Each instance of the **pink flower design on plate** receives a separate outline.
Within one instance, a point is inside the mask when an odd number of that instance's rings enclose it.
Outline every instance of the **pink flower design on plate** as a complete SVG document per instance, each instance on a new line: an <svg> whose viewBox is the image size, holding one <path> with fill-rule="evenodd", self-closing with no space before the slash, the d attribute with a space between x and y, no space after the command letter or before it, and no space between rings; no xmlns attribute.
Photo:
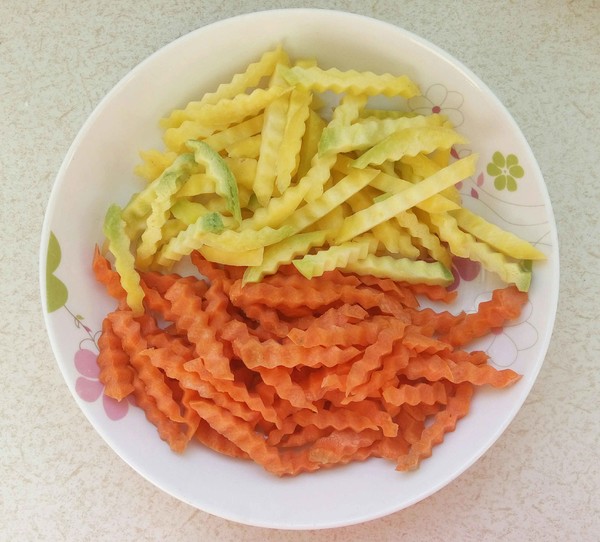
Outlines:
<svg viewBox="0 0 600 542"><path fill-rule="evenodd" d="M444 114L456 128L464 122L464 116L460 109L464 102L464 98L462 94L456 91L449 90L442 84L437 83L430 86L423 95L414 97L409 99L408 104L411 110L424 115L437 114Z"/></svg>
<svg viewBox="0 0 600 542"><path fill-rule="evenodd" d="M454 257L451 271L454 277L454 281L448 288L449 292L458 288L461 280L468 281L474 280L479 274L481 270L481 264L466 258Z"/></svg>
<svg viewBox="0 0 600 542"><path fill-rule="evenodd" d="M103 386L99 379L99 368L97 362L97 354L90 350L85 348L81 348L74 354L74 361L75 367L80 375L75 382L75 389L79 397L86 402L95 402L102 395L103 406L108 417L112 420L118 420L124 417L128 411L128 401L118 401L103 394Z"/></svg>

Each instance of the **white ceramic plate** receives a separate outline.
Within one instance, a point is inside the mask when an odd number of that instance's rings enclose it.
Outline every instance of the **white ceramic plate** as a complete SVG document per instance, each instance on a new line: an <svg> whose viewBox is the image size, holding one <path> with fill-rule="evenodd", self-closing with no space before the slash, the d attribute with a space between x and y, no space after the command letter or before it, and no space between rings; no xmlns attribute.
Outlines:
<svg viewBox="0 0 600 542"><path fill-rule="evenodd" d="M50 198L42 234L40 272L43 307L51 343L69 390L93 426L122 459L162 490L204 511L245 524L290 529L313 529L348 525L387 515L411 505L439 490L473 464L500 436L525 401L544 360L554 322L558 293L558 257L556 229L544 181L528 144L507 111L482 82L459 62L429 43L391 24L347 13L307 9L252 13L209 25L174 41L137 66L106 96L82 128L63 162ZM193 445L182 457L171 452L137 408L103 400L95 362L101 320L113 305L91 274L90 265L94 244L101 241L103 216L110 202L124 203L141 185L132 173L140 149L161 147L157 118L214 88L281 41L294 57L317 57L322 66L409 74L421 87L424 96L408 101L408 107L419 112L442 111L473 143L456 149L458 154L480 153L478 174L462 183L465 205L535 244L549 256L546 262L535 265L530 300L520 320L478 344L490 352L498 366L508 366L524 375L514 387L502 391L478 390L471 412L415 473L396 473L393 465L380 459L290 479L277 479L251 463L229 459ZM493 278L475 268L459 265L455 271L461 278L457 308L471 309L497 285Z"/></svg>

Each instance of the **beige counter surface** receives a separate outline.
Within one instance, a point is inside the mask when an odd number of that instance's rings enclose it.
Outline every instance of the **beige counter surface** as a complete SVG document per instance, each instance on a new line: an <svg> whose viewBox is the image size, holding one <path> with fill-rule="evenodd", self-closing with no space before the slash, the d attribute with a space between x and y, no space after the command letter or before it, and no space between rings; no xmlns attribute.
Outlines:
<svg viewBox="0 0 600 542"><path fill-rule="evenodd" d="M147 540L198 541L353 541L532 540L591 541L600 539L600 308L600 192L600 4L597 0L502 2L483 1L437 2L412 0L326 2L110 0L5 0L0 3L0 301L0 540L137 541ZM241 13L283 7L320 7L346 10L385 20L417 34L449 52L477 74L506 105L527 138L543 172L554 210L560 239L561 291L554 335L541 373L521 411L496 444L463 475L429 498L394 514L362 525L319 531L278 531L236 524L195 509L163 493L136 473L115 454L85 419L64 383L47 338L40 302L38 268L42 220L57 171L80 127L106 93L137 64L163 45L203 25Z"/></svg>

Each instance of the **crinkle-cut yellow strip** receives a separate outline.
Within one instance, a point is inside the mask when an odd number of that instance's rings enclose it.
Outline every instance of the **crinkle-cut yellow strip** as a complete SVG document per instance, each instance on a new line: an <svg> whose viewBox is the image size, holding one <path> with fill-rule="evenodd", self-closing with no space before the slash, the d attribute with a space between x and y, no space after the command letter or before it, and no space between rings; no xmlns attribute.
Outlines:
<svg viewBox="0 0 600 542"><path fill-rule="evenodd" d="M263 126L261 136L261 144L253 190L260 205L265 206L274 192L276 179L280 148L286 126L287 114L290 104L290 94L284 94L269 103L265 109Z"/></svg>
<svg viewBox="0 0 600 542"><path fill-rule="evenodd" d="M113 203L107 210L103 227L103 232L108 242L108 249L113 255L115 259L115 270L119 273L121 284L126 293L127 304L136 316L143 314L144 310L143 304L144 292L141 286L140 277L135 268L135 260L131 250L131 242L125 231L125 222L122 217L121 207Z"/></svg>
<svg viewBox="0 0 600 542"><path fill-rule="evenodd" d="M407 111L392 109L381 109L365 108L361 113L360 117L363 119L367 119L371 118L378 119L395 118L406 117L410 118L411 117L419 116L419 114L413 111Z"/></svg>
<svg viewBox="0 0 600 542"><path fill-rule="evenodd" d="M425 284L447 286L451 284L453 280L453 276L450 270L439 262L428 262L421 260L412 260L404 258L395 258L391 256L377 256L373 254L369 254L365 258L348 263L344 270L360 274L368 274L382 278L390 278L397 281L402 281L415 284L421 283Z"/></svg>
<svg viewBox="0 0 600 542"><path fill-rule="evenodd" d="M409 165L411 169L413 177L409 179L412 182L417 182L435 173L450 164L451 148L438 148L428 155L421 153L414 156L405 156L400 159L400 164L396 163L397 166ZM449 187L439 194L459 205L461 204L461 196L456 187ZM434 156L438 157L436 159L432 158Z"/></svg>
<svg viewBox="0 0 600 542"><path fill-rule="evenodd" d="M473 154L466 158L457 161L416 185L412 185L404 191L394 194L385 200L375 203L368 208L358 212L345 219L344 225L336 238L336 245L344 242L364 232L425 200L438 193L448 186L452 186L472 174L475 168L477 155Z"/></svg>
<svg viewBox="0 0 600 542"><path fill-rule="evenodd" d="M244 251L228 251L223 248L208 246L210 245L202 245L197 250L209 261L222 264L236 266L257 266L261 265L263 258L264 248L260 247Z"/></svg>
<svg viewBox="0 0 600 542"><path fill-rule="evenodd" d="M486 243L478 241L474 236L459 229L456 219L448 214L440 215L432 213L429 217L433 226L436 230L438 237L443 241L447 243L452 253L460 257L467 258L480 263L487 270L495 273L506 283L514 283L520 291L528 291L531 280L531 264L530 260L512 261L504 254L495 250Z"/></svg>
<svg viewBox="0 0 600 542"><path fill-rule="evenodd" d="M215 104L207 104L197 109L189 110L187 114L191 120L208 125L213 125L221 128L239 123L249 117L256 116L275 100L284 95L289 93L290 89L281 87L272 87L268 89L257 88L249 94L238 94L234 98L222 100Z"/></svg>
<svg viewBox="0 0 600 542"><path fill-rule="evenodd" d="M157 197L157 189L165 178L175 176L179 178L186 179L197 170L198 166L194 158L194 154L187 153L179 155L172 165L165 169L161 175L132 197L122 212L122 217L125 222L127 235L133 240L137 240L138 236L143 232L146 226L145 219L150 212L152 207L152 203Z"/></svg>
<svg viewBox="0 0 600 542"><path fill-rule="evenodd" d="M362 168L374 164L378 165L388 160L395 161L406 155L412 156L422 152L428 153L438 148L449 148L456 144L462 144L468 142L464 137L452 129L439 127L414 127L397 131L366 151L352 163L353 167Z"/></svg>
<svg viewBox="0 0 600 542"><path fill-rule="evenodd" d="M259 230L244 230L240 231L226 230L219 234L207 231L201 221L197 221L176 237L170 240L161 250L157 256L156 263L161 266L168 267L202 246L207 245L218 248L226 245L230 251L248 251L273 244L291 235L293 231L291 227L283 227L276 229L266 227Z"/></svg>
<svg viewBox="0 0 600 542"><path fill-rule="evenodd" d="M230 99L250 88L258 86L262 78L272 76L278 63L286 62L287 55L280 44L275 49L264 53L258 61L248 65L244 72L234 75L231 81L220 85L215 92L204 94L200 101L189 103L188 107L192 108L196 108L206 104L215 104L224 99Z"/></svg>
<svg viewBox="0 0 600 542"><path fill-rule="evenodd" d="M279 156L276 165L276 186L280 194L284 192L290 184L292 179L296 172L299 162L299 155L303 137L306 127L306 120L309 114L312 95L307 92L294 89L291 93L288 107L286 123L282 138L280 145Z"/></svg>
<svg viewBox="0 0 600 542"><path fill-rule="evenodd" d="M417 405L421 403L430 404L438 403L445 404L447 400L446 386L440 381L431 383L403 384L397 387L390 386L383 389L382 395L385 401L395 406L399 406L403 404Z"/></svg>
<svg viewBox="0 0 600 542"><path fill-rule="evenodd" d="M378 172L381 173L374 178L370 185L384 193L395 194L399 193L412 186L412 183L395 175L391 175L384 172ZM416 204L417 207L427 212L445 212L451 210L460 209L459 205L439 194L437 194L429 198ZM334 169L346 174L352 171L352 160L346 156L338 155Z"/></svg>
<svg viewBox="0 0 600 542"><path fill-rule="evenodd" d="M247 139L260 133L263 126L264 118L264 114L261 113L246 120L238 124L235 124L223 130L216 131L211 135L204 138L204 142L217 152L219 152L233 144Z"/></svg>
<svg viewBox="0 0 600 542"><path fill-rule="evenodd" d="M147 150L142 150L139 154L143 162L135 166L134 173L148 181L152 181L161 175L164 170L172 164L177 157L177 153L170 151L165 151L165 152L154 149Z"/></svg>
<svg viewBox="0 0 600 542"><path fill-rule="evenodd" d="M201 121L190 120L185 120L179 127L166 129L163 135L163 141L166 147L171 151L177 153L185 152L186 148L186 142L191 139L204 139L212 135L218 128L217 126L212 126L205 124Z"/></svg>
<svg viewBox="0 0 600 542"><path fill-rule="evenodd" d="M418 248L413 245L410 236L395 223L391 221L386 221L375 226L370 230L387 251L412 259L418 258L420 254ZM368 189L371 187L366 187L351 197L348 201L354 213L367 208L373 203L373 191Z"/></svg>
<svg viewBox="0 0 600 542"><path fill-rule="evenodd" d="M300 149L299 162L296 174L297 179L303 178L309 170L311 166L311 161L318 151L318 145L323 131L326 125L326 121L317 113L312 109L310 109L308 118L306 119L304 135Z"/></svg>
<svg viewBox="0 0 600 542"><path fill-rule="evenodd" d="M351 215L351 207L346 203L343 204L336 207L329 212L310 226L306 231L320 231L322 230L327 232L327 241L329 242L341 227L346 216Z"/></svg>
<svg viewBox="0 0 600 542"><path fill-rule="evenodd" d="M324 216L334 208L340 205L357 192L366 186L379 173L375 170L362 171L360 170L354 170L347 175L340 181L326 191L318 198L298 209L284 222L284 226L290 226L294 234L300 232ZM350 239L344 239L345 242Z"/></svg>
<svg viewBox="0 0 600 542"><path fill-rule="evenodd" d="M324 249L319 251L315 254L308 254L299 259L293 260L292 263L302 275L309 279L314 277L323 275L326 271L330 271L337 268L346 268L349 263L364 258L377 247L377 241L373 236L365 234L351 241Z"/></svg>
<svg viewBox="0 0 600 542"><path fill-rule="evenodd" d="M544 254L526 241L511 233L506 231L494 224L488 222L483 218L465 208L451 212L452 216L456 219L458 227L499 251L507 255L516 259L540 260L547 258Z"/></svg>
<svg viewBox="0 0 600 542"><path fill-rule="evenodd" d="M410 209L396 215L395 219L399 225L406 229L412 238L418 241L418 244L426 249L429 255L435 260L440 262L450 270L452 261L452 256L448 250L442 245L439 238L431 232L427 225L419 221L415 214Z"/></svg>
<svg viewBox="0 0 600 542"><path fill-rule="evenodd" d="M347 93L371 96L379 95L392 96L401 96L405 98L410 98L421 94L417 85L406 75L395 76L388 73L382 74L375 74L371 72L359 72L355 70L342 71L336 68L332 68L325 70L315 66L304 68L300 66L295 66L281 72L283 76L289 84L300 88L322 92L329 90L338 93Z"/></svg>
<svg viewBox="0 0 600 542"><path fill-rule="evenodd" d="M243 280L243 284L254 282L259 282L264 276L274 274L280 266L290 263L296 256L307 253L313 247L323 245L327 235L327 231L314 231L294 235L267 247L264 252L263 259L260 265L248 267L244 273Z"/></svg>
<svg viewBox="0 0 600 542"><path fill-rule="evenodd" d="M340 153L355 150L366 150L376 145L394 133L406 129L416 127L440 127L445 117L437 114L427 116L405 117L395 118L359 120L350 125L344 125L328 126L323 132L319 145L319 153L333 152Z"/></svg>
<svg viewBox="0 0 600 542"><path fill-rule="evenodd" d="M251 158L257 160L260 154L260 150L262 143L262 135L259 133L245 139L233 142L225 147L225 151L228 157L233 158Z"/></svg>
<svg viewBox="0 0 600 542"><path fill-rule="evenodd" d="M183 186L179 190L176 197L181 198L192 197L204 194L214 194L215 190L215 178L204 172L200 173L192 173Z"/></svg>
<svg viewBox="0 0 600 542"><path fill-rule="evenodd" d="M240 188L242 187L251 190L254 184L254 179L256 175L257 165L257 160L252 158L238 158L227 156L224 159L229 168L233 174Z"/></svg>

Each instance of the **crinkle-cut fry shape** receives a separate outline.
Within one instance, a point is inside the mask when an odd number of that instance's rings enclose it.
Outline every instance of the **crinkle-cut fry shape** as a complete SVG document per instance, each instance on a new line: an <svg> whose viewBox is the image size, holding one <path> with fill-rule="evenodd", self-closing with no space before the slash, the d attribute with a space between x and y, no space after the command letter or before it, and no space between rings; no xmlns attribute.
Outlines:
<svg viewBox="0 0 600 542"><path fill-rule="evenodd" d="M373 456L389 460L396 461L399 456L407 454L410 448L410 447L404 436L400 432L394 437L384 437L374 442L372 446Z"/></svg>
<svg viewBox="0 0 600 542"><path fill-rule="evenodd" d="M233 230L225 230L221 233L214 233L206 230L202 222L196 222L167 243L159 252L156 260L159 265L169 267L185 256L205 245L218 248L225 246L232 252L238 251L245 252L274 244L289 236L293 233L292 227L283 226L277 229L266 227L259 230L243 229L239 231Z"/></svg>
<svg viewBox="0 0 600 542"><path fill-rule="evenodd" d="M332 432L332 428L319 428L314 425L309 425L305 426L297 426L293 433L283 436L278 444L279 449L304 447L314 442L320 438L326 436Z"/></svg>
<svg viewBox="0 0 600 542"><path fill-rule="evenodd" d="M452 378L452 371L450 365L449 360L438 354L425 354L412 357L409 362L399 373L405 376L410 380L414 380L425 379L432 382L444 379L450 381Z"/></svg>
<svg viewBox="0 0 600 542"><path fill-rule="evenodd" d="M436 311L430 308L422 308L417 310L411 310L410 313L411 322L416 326L421 327L426 330L425 335L443 334L447 333L464 319L466 313L462 312L455 315L448 311Z"/></svg>
<svg viewBox="0 0 600 542"><path fill-rule="evenodd" d="M456 184L473 173L477 158L476 153L457 161L417 184L413 185L402 191L394 194L382 201L378 201L368 208L358 212L345 219L344 225L336 237L336 242L340 243L348 240L395 216L399 213L408 209L436 194L448 186Z"/></svg>
<svg viewBox="0 0 600 542"><path fill-rule="evenodd" d="M114 311L107 316L111 323L114 332L121 340L124 352L129 356L131 365L139 379L143 382L147 394L153 398L158 409L174 422L180 423L184 422L179 405L174 399L171 390L165 381L164 374L150 363L145 352L147 348L147 341L142 335L140 323L136 320L131 311Z"/></svg>
<svg viewBox="0 0 600 542"><path fill-rule="evenodd" d="M134 173L140 177L148 181L152 181L159 177L166 168L170 166L177 157L177 153L170 151L162 151L155 149L149 149L147 150L141 150L139 153L142 162L134 167Z"/></svg>
<svg viewBox="0 0 600 542"><path fill-rule="evenodd" d="M456 350L445 354L448 359L458 364L463 363L470 363L474 365L480 365L484 364L488 361L490 356L487 352L478 350L474 351Z"/></svg>
<svg viewBox="0 0 600 542"><path fill-rule="evenodd" d="M397 299L404 307L411 308L419 308L419 303L412 291L403 284L388 278L382 278L367 274L359 276L360 282L365 285L375 288L379 290L388 296Z"/></svg>
<svg viewBox="0 0 600 542"><path fill-rule="evenodd" d="M198 251L207 259L216 263L235 266L241 266L245 267L250 266L258 266L262 264L264 253L264 247L259 247L254 249L243 251L236 251L234 252L219 248L207 245L203 245L198 248Z"/></svg>
<svg viewBox="0 0 600 542"><path fill-rule="evenodd" d="M265 109L260 149L255 180L253 190L260 205L264 207L268 202L275 190L278 162L281 143L286 129L287 113L290 106L290 94L285 94L270 102Z"/></svg>
<svg viewBox="0 0 600 542"><path fill-rule="evenodd" d="M104 395L120 401L131 394L134 390L133 381L134 371L130 364L129 356L123 349L121 340L113 330L110 318L104 318L102 325L102 332L98 340L99 353L97 358L97 362L99 367L99 374L98 379L104 386Z"/></svg>
<svg viewBox="0 0 600 542"><path fill-rule="evenodd" d="M115 270L119 274L122 288L126 293L126 301L129 308L138 316L144 313L143 303L144 293L141 287L139 274L135 268L135 262L134 257L131 251L131 243L126 233L126 224L122 217L121 209L118 205L112 204L107 210L103 227L103 231L108 243L108 250L113 254L115 262Z"/></svg>
<svg viewBox="0 0 600 542"><path fill-rule="evenodd" d="M191 102L187 107L195 109L207 104L215 104L224 99L230 99L244 92L250 88L257 87L263 78L273 76L276 66L281 63L287 63L287 54L279 44L277 47L264 53L258 61L249 64L246 69L242 72L235 74L229 82L220 84L216 90L217 91L204 94L200 100L195 102Z"/></svg>
<svg viewBox="0 0 600 542"><path fill-rule="evenodd" d="M513 384L521 378L521 375L510 369L503 369L499 370L492 366L487 364L475 365L470 362L458 362L448 361L452 374L450 381L456 383L469 382L477 386L488 385L497 388L504 388Z"/></svg>
<svg viewBox="0 0 600 542"><path fill-rule="evenodd" d="M248 368L253 369L260 367L271 368L280 366L292 368L297 367L315 367L326 366L331 367L345 362L358 355L358 351L355 347L340 348L336 346L304 348L287 341L280 342L272 340L260 341L250 334L246 325L238 321L232 320L225 325L221 333L224 338L231 342L235 355L240 358Z"/></svg>
<svg viewBox="0 0 600 542"><path fill-rule="evenodd" d="M257 88L248 94L239 94L232 98L228 99L224 99L215 104L206 104L200 107L192 109L187 109L185 114L191 120L209 125L224 126L229 126L240 122L249 117L256 116L262 111L271 103L283 95L290 92L289 88L273 86L267 89Z"/></svg>
<svg viewBox="0 0 600 542"><path fill-rule="evenodd" d="M324 322L318 325L316 321L305 330L294 328L290 330L287 336L293 343L305 347L310 347L319 345L324 346L331 346L336 345L341 347L354 346L367 346L373 343L377 338L380 327L377 323L368 320L354 324L347 322L342 325L336 323Z"/></svg>
<svg viewBox="0 0 600 542"><path fill-rule="evenodd" d="M218 453L237 459L250 459L249 455L220 433L214 429L204 420L201 418L197 430L194 435L194 438L204 446Z"/></svg>
<svg viewBox="0 0 600 542"><path fill-rule="evenodd" d="M411 237L417 241L419 245L426 249L429 255L435 260L441 262L447 269L451 268L452 262L452 256L446 247L443 246L440 240L436 235L432 233L427 225L419 221L416 215L411 210L407 210L394 217L398 224L407 230Z"/></svg>
<svg viewBox="0 0 600 542"><path fill-rule="evenodd" d="M319 231L300 233L289 237L275 244L265 247L262 261L259 265L249 266L244 273L242 284L253 282L259 282L264 276L276 273L280 266L290 263L296 256L306 254L312 247L321 246L325 243L327 232L320 229Z"/></svg>
<svg viewBox="0 0 600 542"><path fill-rule="evenodd" d="M421 403L430 404L438 403L445 404L447 400L446 388L442 382L435 382L431 383L418 383L413 385L405 384L395 387L390 386L382 390L382 395L385 401L393 405L398 406L405 404L416 405Z"/></svg>
<svg viewBox="0 0 600 542"><path fill-rule="evenodd" d="M358 457L357 453L362 449L367 449L375 442L381 438L381 434L375 430L366 430L358 432L346 429L342 430L334 431L330 434L317 440L309 449L308 454L308 458L311 462L323 465L332 465L345 463Z"/></svg>
<svg viewBox="0 0 600 542"><path fill-rule="evenodd" d="M352 163L353 167L361 169L371 165L380 165L387 161L396 161L406 155L411 156L421 153L429 153L438 148L449 148L454 145L467 143L466 139L459 133L449 128L428 127L414 127L398 130L365 152Z"/></svg>
<svg viewBox="0 0 600 542"><path fill-rule="evenodd" d="M306 126L306 121L309 114L312 98L312 94L308 92L295 89L290 94L286 123L279 149L279 157L276 163L276 187L281 195L290 186L292 179L296 172L299 162L299 155Z"/></svg>
<svg viewBox="0 0 600 542"><path fill-rule="evenodd" d="M518 317L529 296L512 285L494 290L490 300L480 303L476 312L466 314L462 321L451 329L442 339L455 347L464 346L475 339L483 336L495 328L502 327L505 323Z"/></svg>
<svg viewBox="0 0 600 542"><path fill-rule="evenodd" d="M224 354L223 344L219 339L219 332L210 321L210 316L203 304L202 299L197 296L193 288L188 284L178 281L165 293L165 298L171 302L171 310L176 317L175 324L178 330L185 335L195 347L196 355L202 358L208 371L217 378L228 380L234 379L230 366L230 361Z"/></svg>
<svg viewBox="0 0 600 542"><path fill-rule="evenodd" d="M367 399L357 402L343 403L340 401L333 403L338 407L344 410L356 413L366 417L373 421L382 432L384 437L393 437L397 435L399 428L385 408L382 404L380 397L373 399ZM341 393L340 398L345 397Z"/></svg>
<svg viewBox="0 0 600 542"><path fill-rule="evenodd" d="M414 127L441 126L444 120L443 116L436 114L427 116L405 117L394 118L359 120L352 124L329 126L324 129L319 145L319 153L323 154L328 152L343 153L358 150L363 151L376 145L397 131Z"/></svg>
<svg viewBox="0 0 600 542"><path fill-rule="evenodd" d="M277 449L267 444L262 436L254 431L253 425L235 416L225 409L209 401L200 399L192 404L194 408L200 417L208 423L211 427L224 436L246 453L255 462L259 464L268 471L279 475L281 469L281 463Z"/></svg>
<svg viewBox="0 0 600 542"><path fill-rule="evenodd" d="M450 291L446 287L438 285L429 285L421 283L416 284L401 282L401 284L411 290L416 295L423 295L433 301L439 301L448 304L453 302L457 296L457 291L455 290Z"/></svg>
<svg viewBox="0 0 600 542"><path fill-rule="evenodd" d="M453 350L453 347L445 341L436 339L423 333L426 329L411 325L406 328L403 339L403 344L408 348L418 354L435 354L448 352Z"/></svg>
<svg viewBox="0 0 600 542"><path fill-rule="evenodd" d="M154 398L147 393L145 384L139 376L135 373L133 381L134 389L133 394L136 405L143 410L148 421L155 426L161 439L167 443L174 452L183 453L187 447L190 440L184 425L174 421L165 414L158 406Z"/></svg>
<svg viewBox="0 0 600 542"><path fill-rule="evenodd" d="M177 127L170 127L166 129L163 135L163 141L167 149L176 154L180 154L186 151L186 145L187 141L204 139L209 137L220 127L213 125L208 125L200 121L192 120L183 120Z"/></svg>
<svg viewBox="0 0 600 542"><path fill-rule="evenodd" d="M304 409L300 409L293 414L291 418L297 425L301 426L314 425L319 428L332 428L339 431L349 429L357 433L367 429L378 430L379 428L378 424L366 415L344 408L331 407L330 409L322 409L317 412Z"/></svg>
<svg viewBox="0 0 600 542"><path fill-rule="evenodd" d="M251 159L258 160L262 143L262 135L259 133L252 136L231 143L226 146L224 150L228 158Z"/></svg>
<svg viewBox="0 0 600 542"><path fill-rule="evenodd" d="M190 259L192 263L196 268L200 274L207 278L209 282L218 279L223 279L228 278L225 269L221 266L204 258L198 251L192 251L190 255Z"/></svg>
<svg viewBox="0 0 600 542"><path fill-rule="evenodd" d="M374 237L365 234L345 243L338 245L331 246L325 249L319 250L314 254L306 254L301 258L293 260L292 263L302 275L309 279L314 277L323 275L326 271L330 271L337 268L345 268L352 262L363 259L376 248L377 243Z"/></svg>
<svg viewBox="0 0 600 542"><path fill-rule="evenodd" d="M493 248L515 259L538 260L542 260L546 258L544 254L526 241L511 233L506 231L494 224L487 222L485 219L465 208L462 208L451 212L452 216L456 219L458 227L469 233L481 241L485 242Z"/></svg>
<svg viewBox="0 0 600 542"><path fill-rule="evenodd" d="M326 121L315 111L309 107L309 115L306 120L305 126L305 130L300 149L299 160L296 175L297 180L303 178L310 169L313 158L317 155L319 142L323 131L326 125Z"/></svg>
<svg viewBox="0 0 600 542"><path fill-rule="evenodd" d="M399 372L406 367L409 362L410 356L409 350L399 341L394 344L391 352L383 357L381 364L381 368L371 372L368 381L354 388L351 394L344 397L341 404L359 403L370 397L377 398L381 398L381 391L383 387L390 384Z"/></svg>
<svg viewBox="0 0 600 542"><path fill-rule="evenodd" d="M360 275L364 274L371 275L382 278L390 278L397 281L447 286L453 282L453 275L449 269L439 262L429 262L422 260L411 260L407 258L397 258L385 255L380 256L370 253L363 258L348 262L343 269L345 271L355 273Z"/></svg>
<svg viewBox="0 0 600 542"><path fill-rule="evenodd" d="M223 130L216 131L202 140L216 152L220 152L232 145L247 140L253 136L260 134L264 123L264 113L261 113L237 124L233 125ZM191 140L196 138L187 138Z"/></svg>
<svg viewBox="0 0 600 542"><path fill-rule="evenodd" d="M383 357L392 352L395 341L402 340L406 327L406 323L396 320L387 320L387 326L382 329L378 335L377 341L366 348L363 352L361 357L355 361L351 368L346 381L346 395L350 395L355 388L368 381L370 374L375 370L381 367Z"/></svg>
<svg viewBox="0 0 600 542"><path fill-rule="evenodd" d="M243 311L247 318L259 324L257 329L261 329L276 337L282 338L287 336L291 327L289 323L281 319L278 311L266 305L257 303L244 305Z"/></svg>
<svg viewBox="0 0 600 542"><path fill-rule="evenodd" d="M311 411L317 411L316 407L311 401L307 399L302 387L292 380L291 369L280 366L276 366L271 368L257 367L256 370L260 375L264 383L275 388L278 396L283 399L288 400L293 407L300 409L307 409Z"/></svg>
<svg viewBox="0 0 600 542"><path fill-rule="evenodd" d="M378 173L374 170L362 171L358 170L354 170L337 183L327 190L319 197L301 207L294 212L283 224L291 227L293 233L297 233L303 230L324 216L333 209L340 205L357 192L366 186ZM348 238L341 241L342 242L352 239Z"/></svg>
<svg viewBox="0 0 600 542"><path fill-rule="evenodd" d="M353 70L342 71L336 68L322 69L316 66L310 67L294 66L282 71L282 75L289 84L299 88L321 92L329 90L339 94L346 93L354 95L365 95L369 96L384 95L389 97L398 96L410 98L421 94L417 85L406 75L396 76L388 73L378 74L366 71L360 72Z"/></svg>
<svg viewBox="0 0 600 542"><path fill-rule="evenodd" d="M455 395L449 398L445 409L435 415L433 423L424 429L419 440L411 444L408 454L400 456L397 461L396 470L401 471L408 471L416 469L422 460L431 456L433 447L439 444L443 441L445 434L455 430L457 421L466 415L469 411L473 392L473 385L468 382L457 385Z"/></svg>
<svg viewBox="0 0 600 542"><path fill-rule="evenodd" d="M92 267L94 273L95 279L105 287L108 294L119 302L119 306L123 309L126 305L126 293L121 284L121 278L118 272L114 271L110 263L101 253L98 245L95 245Z"/></svg>

